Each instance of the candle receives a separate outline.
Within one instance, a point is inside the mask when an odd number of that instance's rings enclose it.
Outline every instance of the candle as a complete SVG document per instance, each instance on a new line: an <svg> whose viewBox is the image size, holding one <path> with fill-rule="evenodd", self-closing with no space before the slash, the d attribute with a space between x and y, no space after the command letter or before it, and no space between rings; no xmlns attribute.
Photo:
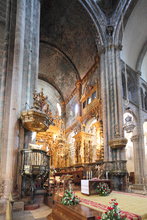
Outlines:
<svg viewBox="0 0 147 220"><path fill-rule="evenodd" d="M106 179L108 179L108 171L106 171Z"/></svg>

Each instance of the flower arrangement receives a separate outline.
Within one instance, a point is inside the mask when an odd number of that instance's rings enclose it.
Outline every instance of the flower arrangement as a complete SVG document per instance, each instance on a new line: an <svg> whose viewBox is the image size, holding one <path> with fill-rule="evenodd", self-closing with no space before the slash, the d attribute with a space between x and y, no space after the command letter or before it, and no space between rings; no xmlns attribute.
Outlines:
<svg viewBox="0 0 147 220"><path fill-rule="evenodd" d="M97 219L106 220L127 220L126 215L122 214L119 207L118 208L118 204L116 200L117 199L111 199L110 206L109 204L108 209L104 214L103 212L102 217L98 216Z"/></svg>
<svg viewBox="0 0 147 220"><path fill-rule="evenodd" d="M100 183L97 185L96 192L101 196L105 196L109 195L111 191L107 183Z"/></svg>
<svg viewBox="0 0 147 220"><path fill-rule="evenodd" d="M72 205L70 206L75 205L79 204L80 201L79 200L77 196L75 196L74 192L71 190L66 190L61 200L61 203L64 205Z"/></svg>

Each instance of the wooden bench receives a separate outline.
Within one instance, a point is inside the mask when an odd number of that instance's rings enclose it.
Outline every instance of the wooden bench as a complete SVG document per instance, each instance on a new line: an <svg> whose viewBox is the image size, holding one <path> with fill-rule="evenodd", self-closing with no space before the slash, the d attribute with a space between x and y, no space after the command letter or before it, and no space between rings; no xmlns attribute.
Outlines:
<svg viewBox="0 0 147 220"><path fill-rule="evenodd" d="M56 202L53 208L52 213L48 216L48 220L95 220L97 216L101 216L102 214L102 212L101 211L97 211L93 209L80 204L73 206L67 206L63 205L58 202Z"/></svg>

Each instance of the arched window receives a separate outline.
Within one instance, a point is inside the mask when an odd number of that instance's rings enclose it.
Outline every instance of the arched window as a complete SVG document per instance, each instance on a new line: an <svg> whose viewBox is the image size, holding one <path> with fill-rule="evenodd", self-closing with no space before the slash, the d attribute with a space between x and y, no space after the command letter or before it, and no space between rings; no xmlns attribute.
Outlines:
<svg viewBox="0 0 147 220"><path fill-rule="evenodd" d="M144 109L144 97L143 90L144 89L140 88L141 99L142 109Z"/></svg>
<svg viewBox="0 0 147 220"><path fill-rule="evenodd" d="M59 115L60 117L61 115L61 107L59 103L57 103L57 107Z"/></svg>
<svg viewBox="0 0 147 220"><path fill-rule="evenodd" d="M145 110L147 110L147 90L145 93L144 102Z"/></svg>
<svg viewBox="0 0 147 220"><path fill-rule="evenodd" d="M76 104L75 107L75 116L78 114L79 108L78 104Z"/></svg>
<svg viewBox="0 0 147 220"><path fill-rule="evenodd" d="M123 97L126 98L126 81L125 76L122 72L122 83L123 93Z"/></svg>
<svg viewBox="0 0 147 220"><path fill-rule="evenodd" d="M36 140L36 132L32 132L32 142L34 142L35 144Z"/></svg>

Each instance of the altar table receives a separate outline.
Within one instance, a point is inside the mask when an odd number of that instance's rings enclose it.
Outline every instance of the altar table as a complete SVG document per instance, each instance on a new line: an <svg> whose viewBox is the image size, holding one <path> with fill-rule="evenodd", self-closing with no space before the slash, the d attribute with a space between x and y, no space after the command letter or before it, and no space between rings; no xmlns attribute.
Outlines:
<svg viewBox="0 0 147 220"><path fill-rule="evenodd" d="M96 192L96 188L99 183L107 183L110 189L111 189L111 181L107 179L91 179L87 180L81 180L81 193L89 195L92 195L97 194Z"/></svg>

